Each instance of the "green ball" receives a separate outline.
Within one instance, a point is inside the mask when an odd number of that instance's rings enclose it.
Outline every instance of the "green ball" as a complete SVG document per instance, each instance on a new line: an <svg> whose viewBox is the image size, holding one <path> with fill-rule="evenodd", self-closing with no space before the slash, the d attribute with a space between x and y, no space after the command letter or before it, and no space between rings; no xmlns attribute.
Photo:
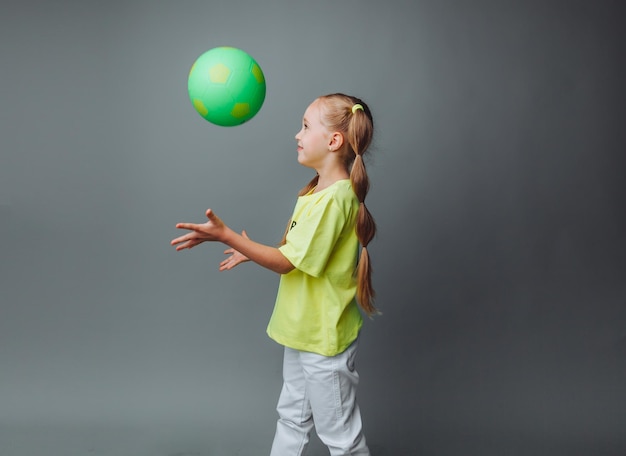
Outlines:
<svg viewBox="0 0 626 456"><path fill-rule="evenodd" d="M200 55L190 69L188 80L188 91L190 100L193 106L200 115L209 122L221 126L234 126L243 124L255 116L260 109L265 99L266 87L264 75L258 63L248 54L242 50L232 47L216 47Z"/></svg>

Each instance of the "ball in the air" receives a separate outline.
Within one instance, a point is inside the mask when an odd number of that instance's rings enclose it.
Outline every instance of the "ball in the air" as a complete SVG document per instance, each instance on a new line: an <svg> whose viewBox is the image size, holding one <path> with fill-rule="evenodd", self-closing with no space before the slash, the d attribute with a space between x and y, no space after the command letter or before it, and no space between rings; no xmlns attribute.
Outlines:
<svg viewBox="0 0 626 456"><path fill-rule="evenodd" d="M266 85L264 75L259 65L251 56L241 49L230 47L216 47L200 55L190 69L188 80L188 91L190 100L196 111L205 119L214 124L222 126L234 126L242 124L254 117L260 109L264 101L266 92Z"/></svg>

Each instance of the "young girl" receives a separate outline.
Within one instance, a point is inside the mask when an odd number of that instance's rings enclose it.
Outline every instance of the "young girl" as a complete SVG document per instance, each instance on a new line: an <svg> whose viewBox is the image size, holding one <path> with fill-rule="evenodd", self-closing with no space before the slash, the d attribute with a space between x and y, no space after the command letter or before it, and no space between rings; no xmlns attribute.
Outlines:
<svg viewBox="0 0 626 456"><path fill-rule="evenodd" d="M376 313L367 248L376 231L375 223L364 202L370 185L362 158L372 140L373 122L369 108L362 100L342 94L331 94L316 99L305 111L301 129L296 136L299 163L316 171L315 177L301 192L279 248L259 244L249 239L245 231L240 235L232 230L209 208L206 213L208 220L205 224L179 223L175 227L191 231L170 242L179 250L193 247L205 241L218 241L230 247L224 252L230 256L220 263L220 270L228 270L245 261L251 260L281 275L275 306L267 330L269 336L284 347L283 375L284 381L277 408L279 415L271 456L303 455L313 427L332 455L370 455L363 434L359 407L356 402L356 390L359 378L355 368L355 359L362 319L357 302L368 316ZM361 254L357 263L359 242L361 246Z"/></svg>

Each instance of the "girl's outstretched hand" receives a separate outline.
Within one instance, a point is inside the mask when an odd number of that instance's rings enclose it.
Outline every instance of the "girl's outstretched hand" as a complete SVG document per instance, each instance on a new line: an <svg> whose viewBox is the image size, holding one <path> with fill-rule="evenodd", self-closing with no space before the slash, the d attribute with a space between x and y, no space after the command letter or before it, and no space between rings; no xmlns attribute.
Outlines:
<svg viewBox="0 0 626 456"><path fill-rule="evenodd" d="M206 214L208 221L202 224L188 223L178 223L175 228L190 230L190 232L172 240L171 245L176 246L177 251L192 248L206 241L221 241L228 227L224 224L220 218L215 215L211 209L207 209Z"/></svg>
<svg viewBox="0 0 626 456"><path fill-rule="evenodd" d="M190 232L172 240L171 245L176 246L176 250L190 249L206 241L216 241L225 244L229 247L224 253L232 255L220 264L220 270L228 270L245 261L252 261L272 271L282 274L286 274L293 270L294 266L281 252L278 248L260 244L249 239L245 231L240 236L221 221L209 208L206 212L208 221L202 224L186 223L178 223L175 228L189 230Z"/></svg>
<svg viewBox="0 0 626 456"><path fill-rule="evenodd" d="M227 258L220 263L220 271L229 270L233 268L241 263L245 262L250 261L249 258L233 248L230 248L226 250L225 249L224 254L230 254L231 256ZM245 230L242 231L242 236L247 239L250 239L247 234Z"/></svg>

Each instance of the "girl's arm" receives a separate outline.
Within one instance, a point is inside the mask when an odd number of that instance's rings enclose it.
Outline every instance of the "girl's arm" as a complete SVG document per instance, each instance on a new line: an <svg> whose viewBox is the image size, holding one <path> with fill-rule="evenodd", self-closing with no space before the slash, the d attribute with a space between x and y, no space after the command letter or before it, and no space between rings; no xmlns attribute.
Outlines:
<svg viewBox="0 0 626 456"><path fill-rule="evenodd" d="M190 232L171 241L171 245L175 245L177 251L194 247L205 241L215 241L223 243L251 260L264 267L280 274L286 274L295 268L291 263L277 248L264 245L253 241L248 238L235 232L222 222L210 208L205 212L208 220L205 224L183 223L178 223L175 228L191 230ZM219 269L231 269L222 265Z"/></svg>

